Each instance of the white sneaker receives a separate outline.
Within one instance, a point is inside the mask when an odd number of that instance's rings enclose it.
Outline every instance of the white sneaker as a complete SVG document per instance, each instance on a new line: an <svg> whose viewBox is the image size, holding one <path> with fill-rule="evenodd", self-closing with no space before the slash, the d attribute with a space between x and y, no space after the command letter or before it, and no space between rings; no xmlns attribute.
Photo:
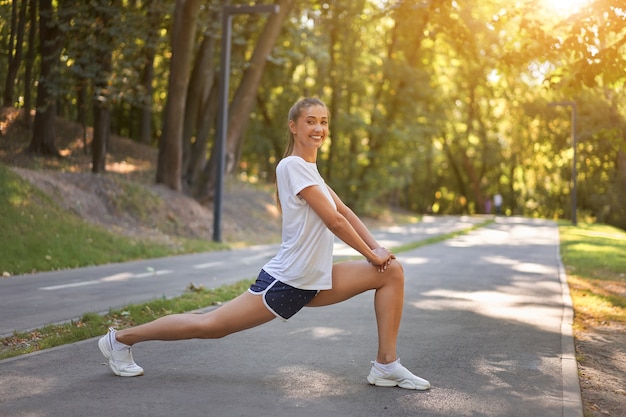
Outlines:
<svg viewBox="0 0 626 417"><path fill-rule="evenodd" d="M405 389L426 390L430 389L430 383L426 380L419 377L413 374L407 369L399 363L395 369L392 372L388 373L375 366L377 365L373 362L373 364L367 379L371 385L386 387L391 387L398 386Z"/></svg>
<svg viewBox="0 0 626 417"><path fill-rule="evenodd" d="M111 370L118 376L129 377L144 375L144 370L134 362L130 346L120 351L113 350L113 341L115 337L115 329L109 327L109 332L99 340L98 345L100 350L104 356L108 359Z"/></svg>

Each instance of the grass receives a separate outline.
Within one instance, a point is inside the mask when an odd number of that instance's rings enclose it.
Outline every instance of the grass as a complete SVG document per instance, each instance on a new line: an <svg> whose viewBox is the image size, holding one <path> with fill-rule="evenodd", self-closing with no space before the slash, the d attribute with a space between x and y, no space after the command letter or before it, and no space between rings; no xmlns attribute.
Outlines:
<svg viewBox="0 0 626 417"><path fill-rule="evenodd" d="M1 339L0 350L0 360L83 340L102 335L104 329L111 326L122 328L133 326L148 322L168 314L183 313L218 305L233 298L246 290L253 280L245 280L238 283L209 290L202 287L189 286L185 293L177 297L169 299L165 298L156 299L145 303L129 305L121 309L112 310L105 314L89 313L84 314L80 319L61 324L48 325L42 328L24 332L15 332L12 336Z"/></svg>
<svg viewBox="0 0 626 417"><path fill-rule="evenodd" d="M165 245L138 239L131 239L114 234L102 228L85 223L77 216L63 209L47 196L0 163L0 228L2 235L0 242L0 274L13 275L87 266L92 265L160 257L172 255L173 249ZM121 195L118 204L126 209L144 210L147 204L158 204L158 201L148 201L147 196L131 188ZM187 253L213 250L224 247L212 242L181 239L177 246L176 253Z"/></svg>
<svg viewBox="0 0 626 417"><path fill-rule="evenodd" d="M610 226L598 224L580 224L576 227L560 222L561 256L567 271L569 285L575 312L575 327L582 330L589 324L605 324L611 322L626 323L626 232Z"/></svg>

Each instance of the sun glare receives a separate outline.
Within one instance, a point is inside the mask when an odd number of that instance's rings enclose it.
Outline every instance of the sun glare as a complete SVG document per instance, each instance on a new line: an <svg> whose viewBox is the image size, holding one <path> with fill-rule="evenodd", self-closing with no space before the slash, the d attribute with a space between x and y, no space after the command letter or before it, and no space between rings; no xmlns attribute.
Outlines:
<svg viewBox="0 0 626 417"><path fill-rule="evenodd" d="M588 4L590 0L543 0L545 4L548 11L555 12L560 15L564 15L567 16L579 11L580 8L586 4Z"/></svg>

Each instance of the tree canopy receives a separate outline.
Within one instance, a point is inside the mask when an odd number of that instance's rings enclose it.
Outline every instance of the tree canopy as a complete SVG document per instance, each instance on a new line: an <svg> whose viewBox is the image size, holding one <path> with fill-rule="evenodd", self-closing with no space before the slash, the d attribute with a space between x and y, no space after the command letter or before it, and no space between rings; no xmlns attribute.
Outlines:
<svg viewBox="0 0 626 417"><path fill-rule="evenodd" d="M578 213L626 229L626 8L621 0L580 0L572 3L553 0L357 0L349 2L334 0L280 0L281 15L238 15L232 19L231 89L227 171L251 181L273 182L273 168L284 151L287 109L300 97L314 95L323 99L329 107L331 136L318 161L323 175L345 200L358 211L375 214L393 206L424 213L485 213L494 194L502 194L506 213L557 218L571 218L572 166L576 164ZM221 15L225 0L87 0L0 0L0 83L4 105L37 109L30 151L54 155L54 114L95 127L91 148L95 171L105 170L107 136L111 131L160 148L158 181L204 200L211 197L220 64ZM572 106L552 106L558 102L576 102L576 161L571 142Z"/></svg>

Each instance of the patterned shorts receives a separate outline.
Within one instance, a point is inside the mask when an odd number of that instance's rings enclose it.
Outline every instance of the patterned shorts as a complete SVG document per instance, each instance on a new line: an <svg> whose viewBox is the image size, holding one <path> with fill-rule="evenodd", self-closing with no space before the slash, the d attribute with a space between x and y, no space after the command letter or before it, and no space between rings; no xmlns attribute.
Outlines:
<svg viewBox="0 0 626 417"><path fill-rule="evenodd" d="M274 278L262 269L255 283L249 288L249 292L256 295L263 295L263 299L266 306L276 316L286 320L293 316L314 298L317 294L319 290L304 290L293 287Z"/></svg>

